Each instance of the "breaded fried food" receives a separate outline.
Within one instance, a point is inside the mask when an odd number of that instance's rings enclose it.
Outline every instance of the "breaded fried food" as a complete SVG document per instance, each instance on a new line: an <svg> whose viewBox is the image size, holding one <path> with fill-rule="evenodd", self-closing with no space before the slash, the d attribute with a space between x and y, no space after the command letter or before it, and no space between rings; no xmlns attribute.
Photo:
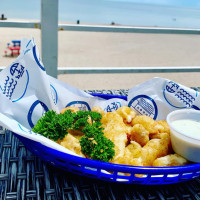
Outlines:
<svg viewBox="0 0 200 200"><path fill-rule="evenodd" d="M104 110L100 107L99 106L95 106L90 110L92 111L100 113L102 116L106 114Z"/></svg>
<svg viewBox="0 0 200 200"><path fill-rule="evenodd" d="M77 107L69 107L71 106L67 107L63 109L62 109L60 113L62 114L67 110L72 110L70 111L75 112L79 111L79 108Z"/></svg>
<svg viewBox="0 0 200 200"><path fill-rule="evenodd" d="M184 158L176 154L173 154L169 155L155 159L152 165L154 167L162 167L177 166L184 165L188 164L188 161Z"/></svg>
<svg viewBox="0 0 200 200"><path fill-rule="evenodd" d="M161 139L153 139L148 142L142 149L141 155L143 166L152 166L154 160L160 157L166 156L170 151L170 137L168 133L162 133L161 135Z"/></svg>
<svg viewBox="0 0 200 200"><path fill-rule="evenodd" d="M131 123L131 122L136 115L136 112L129 107L125 106L122 107L119 108L119 110L118 108L116 112L122 117L124 122L128 124Z"/></svg>
<svg viewBox="0 0 200 200"><path fill-rule="evenodd" d="M149 135L150 139L160 139L160 133L166 133L170 134L170 130L169 126L165 120L158 120L160 121L155 121L156 124L155 127L157 129L157 133L150 133Z"/></svg>
<svg viewBox="0 0 200 200"><path fill-rule="evenodd" d="M114 162L118 157L123 157L124 155L125 149L127 142L127 128L123 121L122 117L115 112L108 112L110 113L106 113L102 118L101 121L103 125L101 126L105 129L103 131L105 136L113 142L115 146L114 148L115 152L115 156L113 159Z"/></svg>
<svg viewBox="0 0 200 200"><path fill-rule="evenodd" d="M71 135L79 140L82 139L80 138L84 136L84 133L82 131L78 130L68 130L68 133L72 134Z"/></svg>
<svg viewBox="0 0 200 200"><path fill-rule="evenodd" d="M161 120L157 121L157 124L162 126L164 128L159 131L162 133L166 133L170 134L170 128L166 120Z"/></svg>
<svg viewBox="0 0 200 200"><path fill-rule="evenodd" d="M161 132L159 132L155 134L149 134L150 141L152 139L160 139L166 134L168 134L169 138L170 137L170 133L163 132L159 133ZM162 133L166 133L164 134Z"/></svg>
<svg viewBox="0 0 200 200"><path fill-rule="evenodd" d="M141 124L137 124L135 125L131 128L131 129L129 133L130 135L130 140L133 141L137 142L138 143L142 146L146 145L147 143L148 141L149 143L149 131L147 131Z"/></svg>
<svg viewBox="0 0 200 200"><path fill-rule="evenodd" d="M159 132L158 129L159 128L155 126L157 125L156 121L154 121L151 117L143 115L139 115L134 118L133 119L131 123L132 127L133 126L137 124L141 124L148 132L149 130L150 135L151 134L155 133L154 134Z"/></svg>
<svg viewBox="0 0 200 200"><path fill-rule="evenodd" d="M128 154L131 159L131 157L134 158L139 158L141 156L142 148L140 144L136 142L132 141L131 141L129 145L125 148L126 153Z"/></svg>
<svg viewBox="0 0 200 200"><path fill-rule="evenodd" d="M123 157L119 157L113 162L115 163L127 165L142 166L143 166L142 159L141 160L141 155L142 147L136 142L132 142L126 147L125 148L124 156Z"/></svg>
<svg viewBox="0 0 200 200"><path fill-rule="evenodd" d="M59 142L60 144L61 145L70 150L74 152L82 157L85 157L81 150L81 147L78 139L73 136L69 133L64 137L64 139Z"/></svg>
<svg viewBox="0 0 200 200"><path fill-rule="evenodd" d="M144 115L136 115L136 112L130 108L126 106L121 107L117 111L111 112L106 113L101 107L95 106L91 110L101 114L102 116L101 121L104 134L105 137L111 140L114 144L115 155L113 159L108 162L119 164L138 166L146 166L161 167L176 166L188 164L188 161L184 158L176 154L171 154L172 152L170 136L170 130L169 126L165 120L156 121L149 117ZM81 156L85 157L81 150L80 140L84 135L81 128L80 130L68 130L68 133L61 142L59 139L58 143ZM60 112L63 113L69 109L73 112L79 111L79 109L75 107L67 107ZM92 124L92 119L89 115L87 123ZM135 175L140 177L144 175Z"/></svg>

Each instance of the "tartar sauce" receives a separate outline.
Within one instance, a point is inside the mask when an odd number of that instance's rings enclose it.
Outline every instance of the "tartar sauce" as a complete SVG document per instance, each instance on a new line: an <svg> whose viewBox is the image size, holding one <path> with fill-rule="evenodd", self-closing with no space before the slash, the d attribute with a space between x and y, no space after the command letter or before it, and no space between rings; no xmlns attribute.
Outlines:
<svg viewBox="0 0 200 200"><path fill-rule="evenodd" d="M187 119L184 119L180 120L176 120L172 122L172 126L186 136L196 139L200 140L200 121L196 121Z"/></svg>

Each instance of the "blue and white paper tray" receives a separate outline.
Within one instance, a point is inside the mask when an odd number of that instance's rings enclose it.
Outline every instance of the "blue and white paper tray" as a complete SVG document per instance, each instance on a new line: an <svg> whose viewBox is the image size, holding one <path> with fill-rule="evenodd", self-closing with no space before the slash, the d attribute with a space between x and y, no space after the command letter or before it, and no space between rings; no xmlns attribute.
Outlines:
<svg viewBox="0 0 200 200"><path fill-rule="evenodd" d="M15 120L8 117L7 116L0 113L1 125L6 129L12 130L14 133L18 135L29 139L33 141L38 142L46 146L59 151L73 155L78 156L80 155L78 155L64 147L49 139L48 139L41 135L33 132L29 129L26 128L19 123ZM11 123L12 127L10 125Z"/></svg>
<svg viewBox="0 0 200 200"><path fill-rule="evenodd" d="M122 106L127 105L127 101L117 98L109 100L105 100L101 98L90 95L79 89L63 83L56 79L47 75L44 67L39 55L37 47L34 42L34 40L29 40L23 39L21 47L21 55L9 66L0 72L0 98L1 96L0 105L0 124L4 127L20 135L42 143L52 148L74 154L65 148L50 140L38 134L33 133L31 130L41 116L49 110L54 110L59 113L64 107L70 106L74 106L78 107L82 110L91 110L92 107L96 106L100 106L105 110L112 110Z"/></svg>
<svg viewBox="0 0 200 200"><path fill-rule="evenodd" d="M144 114L149 116L156 120L166 120L166 117L171 111L179 109L188 108L193 108L199 110L200 106L199 92L195 91L194 90L182 85L166 79L156 77L145 82L130 89L128 93L128 106L136 110L140 114Z"/></svg>
<svg viewBox="0 0 200 200"><path fill-rule="evenodd" d="M64 107L70 106L74 106L78 107L82 110L89 110L95 106L99 106L107 112L113 111L122 106L129 106L134 109L140 114L145 114L157 120L162 119L166 119L166 115L172 110L184 108L193 108L198 109L200 106L199 97L199 93L191 89L168 80L159 78L154 78L142 84L136 86L129 90L128 97L128 101L118 98L106 100L90 95L79 89L73 87L47 75L36 46L33 39L29 40L23 39L22 41L21 54L12 64L0 72L0 124L4 127L22 136L41 143L52 148L72 154L74 153L52 141L38 134L33 133L31 130L41 116L49 110L54 110L59 113Z"/></svg>

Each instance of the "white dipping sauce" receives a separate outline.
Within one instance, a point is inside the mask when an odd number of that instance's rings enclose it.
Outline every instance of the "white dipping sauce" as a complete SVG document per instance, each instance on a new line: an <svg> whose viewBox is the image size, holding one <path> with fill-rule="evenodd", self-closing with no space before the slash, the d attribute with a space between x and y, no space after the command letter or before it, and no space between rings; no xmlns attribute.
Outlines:
<svg viewBox="0 0 200 200"><path fill-rule="evenodd" d="M182 119L180 120L176 120L171 123L173 127L183 134L183 135L196 139L200 140L200 121L196 121L187 119Z"/></svg>

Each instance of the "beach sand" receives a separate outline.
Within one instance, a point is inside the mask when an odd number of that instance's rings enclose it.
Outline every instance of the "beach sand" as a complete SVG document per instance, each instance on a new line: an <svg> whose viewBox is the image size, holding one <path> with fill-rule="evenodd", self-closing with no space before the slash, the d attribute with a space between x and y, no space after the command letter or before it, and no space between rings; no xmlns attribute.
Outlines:
<svg viewBox="0 0 200 200"><path fill-rule="evenodd" d="M59 43L58 50L58 66L61 67L112 67L143 67L176 66L200 66L200 35L156 34L121 33L110 33L88 32L79 32L59 31L58 36ZM59 75L58 79L69 84L82 89L128 89L149 79L155 77L160 77L167 78L189 87L196 86L200 86L200 73L144 73L138 74L128 73L120 74L71 74ZM9 28L0 28L0 66L8 66L14 61L16 57L6 57L4 52L7 46L7 43L11 43L12 40L19 40L23 37L28 38L34 37L36 43L41 53L40 29Z"/></svg>

